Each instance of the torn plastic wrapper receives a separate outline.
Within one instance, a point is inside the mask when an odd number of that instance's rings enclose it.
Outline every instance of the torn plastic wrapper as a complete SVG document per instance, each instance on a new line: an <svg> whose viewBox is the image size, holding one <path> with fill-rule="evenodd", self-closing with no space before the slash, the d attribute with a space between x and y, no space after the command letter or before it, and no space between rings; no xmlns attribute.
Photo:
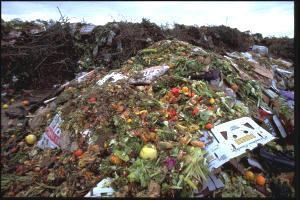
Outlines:
<svg viewBox="0 0 300 200"><path fill-rule="evenodd" d="M277 67L275 69L276 73L277 73L282 76L287 78L291 78L294 74L294 72L293 71L289 71L282 69L281 69Z"/></svg>
<svg viewBox="0 0 300 200"><path fill-rule="evenodd" d="M263 120L267 117L273 114L271 111L261 106L260 106L258 110L260 119Z"/></svg>
<svg viewBox="0 0 300 200"><path fill-rule="evenodd" d="M258 62L257 61L253 59L252 55L248 52L243 52L240 54L250 62L258 64Z"/></svg>
<svg viewBox="0 0 300 200"><path fill-rule="evenodd" d="M248 158L247 160L250 165L259 169L264 172L266 171L264 169L258 161L252 158Z"/></svg>
<svg viewBox="0 0 300 200"><path fill-rule="evenodd" d="M94 70L91 71L87 73L86 72L81 75L82 76L77 77L77 79L76 79L78 83L80 83L84 81L96 71Z"/></svg>
<svg viewBox="0 0 300 200"><path fill-rule="evenodd" d="M133 77L129 79L129 83L132 84L149 84L155 79L160 76L164 74L168 71L170 67L166 65L161 65L163 66L156 66L148 68L145 69L139 72L138 73L137 77Z"/></svg>
<svg viewBox="0 0 300 200"><path fill-rule="evenodd" d="M273 115L273 120L282 137L285 138L287 137L287 134L283 126L282 127L282 122L281 124L279 117L278 119L277 115Z"/></svg>
<svg viewBox="0 0 300 200"><path fill-rule="evenodd" d="M270 89L264 89L263 91L271 100L276 98L279 96L277 94Z"/></svg>
<svg viewBox="0 0 300 200"><path fill-rule="evenodd" d="M252 51L253 51L262 55L267 55L268 53L268 48L264 46L257 45L253 45L252 47Z"/></svg>
<svg viewBox="0 0 300 200"><path fill-rule="evenodd" d="M207 177L206 181L204 181L202 185L202 189L200 190L194 190L193 193L193 197L203 197L207 195L209 194L207 193L214 191L218 189L224 188L224 184L221 180L221 179L217 177L212 173L210 173Z"/></svg>
<svg viewBox="0 0 300 200"><path fill-rule="evenodd" d="M286 61L280 58L275 61L281 62L284 66L289 68L290 67L294 64L293 63Z"/></svg>
<svg viewBox="0 0 300 200"><path fill-rule="evenodd" d="M288 91L280 90L279 93L288 100L294 100L294 91Z"/></svg>
<svg viewBox="0 0 300 200"><path fill-rule="evenodd" d="M60 126L63 121L60 116L59 114L56 114L49 126L46 128L45 132L42 136L40 140L38 141L37 146L42 149L49 148L53 149L59 147L60 139L62 131L61 132Z"/></svg>
<svg viewBox="0 0 300 200"><path fill-rule="evenodd" d="M106 178L99 182L96 187L92 188L84 197L112 197L114 192L113 188L109 187L108 185L111 183L112 179L108 178Z"/></svg>
<svg viewBox="0 0 300 200"><path fill-rule="evenodd" d="M259 144L263 145L276 138L254 122L251 118L247 117L241 118L224 123L217 126L212 129L212 135L214 138L213 143L205 147L205 149L208 153L206 157L208 164L209 171L214 169L212 168L217 168L227 162L231 159L236 157L246 152L246 150L251 150L255 148Z"/></svg>
<svg viewBox="0 0 300 200"><path fill-rule="evenodd" d="M113 72L112 73L105 76L100 80L97 83L97 85L101 86L102 85L109 80L111 80L112 83L113 81L113 83L119 80L126 79L129 77L122 75L124 74Z"/></svg>
<svg viewBox="0 0 300 200"><path fill-rule="evenodd" d="M167 72L169 68L169 66L164 65L162 66L156 66L148 68L145 69L138 72L134 75L130 77L129 82L131 84L150 84L153 80ZM112 73L105 76L100 80L97 83L97 85L101 86L102 85L109 80L109 81L114 83L115 82L119 80L126 79L128 79L128 77L120 73L116 72L112 72Z"/></svg>

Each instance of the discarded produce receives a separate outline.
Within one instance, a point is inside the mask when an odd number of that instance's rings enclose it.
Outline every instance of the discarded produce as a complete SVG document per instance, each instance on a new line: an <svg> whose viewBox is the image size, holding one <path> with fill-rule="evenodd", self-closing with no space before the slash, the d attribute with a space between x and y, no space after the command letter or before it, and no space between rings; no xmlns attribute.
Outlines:
<svg viewBox="0 0 300 200"><path fill-rule="evenodd" d="M28 145L29 143L31 145L36 143L37 139L38 138L34 135L32 134L30 134L26 136L25 139Z"/></svg>

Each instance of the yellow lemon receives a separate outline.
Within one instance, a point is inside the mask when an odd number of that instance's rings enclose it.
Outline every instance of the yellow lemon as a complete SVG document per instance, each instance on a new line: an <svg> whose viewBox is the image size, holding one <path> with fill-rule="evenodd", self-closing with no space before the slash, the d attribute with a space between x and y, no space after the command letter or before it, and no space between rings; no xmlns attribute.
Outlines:
<svg viewBox="0 0 300 200"><path fill-rule="evenodd" d="M148 159L153 160L157 158L157 151L154 145L149 144L145 145L141 150L140 153L140 157L144 159Z"/></svg>
<svg viewBox="0 0 300 200"><path fill-rule="evenodd" d="M31 134L30 134L28 135L27 135L25 139L27 143L31 145L35 143L37 139L35 135Z"/></svg>

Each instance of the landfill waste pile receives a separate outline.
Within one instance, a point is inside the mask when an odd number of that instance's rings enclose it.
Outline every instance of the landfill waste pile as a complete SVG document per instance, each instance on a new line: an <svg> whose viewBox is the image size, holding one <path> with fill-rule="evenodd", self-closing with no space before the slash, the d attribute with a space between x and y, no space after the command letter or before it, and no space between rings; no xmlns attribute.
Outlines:
<svg viewBox="0 0 300 200"><path fill-rule="evenodd" d="M256 42L256 44L259 44L259 38L258 40L255 34L254 36L249 33L245 32L240 32L237 28L233 29L229 27L223 25L219 26L204 26L200 27L190 26L175 24L174 29L170 30L170 35L180 40L185 41L194 45L203 47L207 49L213 50L218 53L222 54L229 50L232 51L246 51L252 45Z"/></svg>
<svg viewBox="0 0 300 200"><path fill-rule="evenodd" d="M50 88L54 85L61 84L66 80L71 80L75 78L75 74L98 67L102 67L108 69L121 67L121 63L137 53L138 50L145 48L155 42L165 38L160 28L155 24L145 19L140 23L132 23L122 22L114 23L110 22L103 26L96 26L92 24L80 23L69 23L66 18L56 22L52 21L48 22L39 20L31 22L23 22L19 20L14 20L1 23L2 31L1 47L2 49L1 57L3 64L1 68L3 75L3 84L18 90L23 89Z"/></svg>
<svg viewBox="0 0 300 200"><path fill-rule="evenodd" d="M176 39L184 41L194 45L202 47L223 55L227 52L238 51L246 51L255 44L260 45L264 45L270 49L269 54L275 58L277 56L290 62L294 60L294 43L293 39L283 38L264 38L259 34L251 34L248 32L240 32L239 30L224 26L204 26L200 27L175 24L173 29L167 26L160 27L144 18L141 23L122 22L110 22L103 26L97 26L92 24L82 23L69 23L67 18L62 17L59 21L55 22L50 20L49 22L40 20L28 22L24 22L18 19L5 22L1 20L1 45L2 51L1 55L2 63L1 68L3 75L2 90L5 91L11 89L17 90L28 89L37 89L50 88L54 85L62 84L66 80L72 80L78 74L82 72L89 71L97 67L101 67L108 70L120 68L123 62L136 55L138 51L148 47L155 42L166 39Z"/></svg>
<svg viewBox="0 0 300 200"><path fill-rule="evenodd" d="M41 104L37 111L27 115L29 129L19 126L7 129L2 133L1 154L1 195L11 197L108 197L294 197L295 192L294 151L294 80L293 63L270 57L267 47L255 45L247 52L228 52L224 55L175 39L156 42L147 48L137 51L136 55L122 63L122 67L107 72L98 67L61 86L55 94Z"/></svg>
<svg viewBox="0 0 300 200"><path fill-rule="evenodd" d="M1 57L2 63L1 68L2 74L2 89L6 89L5 85L15 89L42 88L46 87L51 88L54 84L58 84L63 81L74 78L74 74L76 67L77 58L74 47L73 40L68 27L64 22L61 23L37 21L32 23L15 20L16 21L4 22L1 23Z"/></svg>

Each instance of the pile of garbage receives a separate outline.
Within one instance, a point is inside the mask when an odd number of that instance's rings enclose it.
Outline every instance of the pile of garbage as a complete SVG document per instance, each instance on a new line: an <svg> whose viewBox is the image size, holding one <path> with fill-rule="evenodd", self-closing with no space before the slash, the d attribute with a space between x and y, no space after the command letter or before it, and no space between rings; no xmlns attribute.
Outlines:
<svg viewBox="0 0 300 200"><path fill-rule="evenodd" d="M240 32L239 30L224 26L204 26L200 27L175 24L174 28L160 27L144 18L141 23L121 22L110 22L103 26L97 26L92 24L82 23L69 23L67 19L62 18L59 22L38 20L30 22L24 22L20 20L14 20L6 22L2 20L1 25L1 45L2 51L1 55L2 63L1 68L3 75L3 79L2 90L13 89L19 90L24 89L29 89L52 88L53 85L61 84L66 80L71 80L76 77L76 74L93 69L97 67L101 67L108 70L120 68L123 62L136 55L138 51L148 47L155 42L166 39L176 39L184 41L194 45L202 47L223 55L227 52L238 51L246 51L255 44L264 45L270 49L269 55L278 56L289 61L293 61L294 57L293 52L293 39L283 38L272 39L264 38L259 34L251 34L248 32Z"/></svg>
<svg viewBox="0 0 300 200"><path fill-rule="evenodd" d="M74 78L74 73L76 70L76 63L78 59L76 55L72 37L65 23L55 22L51 23L38 21L34 22L24 22L16 20L14 21L0 23L2 28L1 47L2 51L1 56L2 63L1 67L3 84L15 89L46 88L50 88L55 84L59 84L66 80Z"/></svg>
<svg viewBox="0 0 300 200"><path fill-rule="evenodd" d="M294 115L294 70L293 63L270 57L267 47L254 45L249 52L228 52L223 56L212 51L175 39L156 42L147 48L137 51L136 55L125 61L120 69L114 69L107 73L98 67L62 85L51 99L46 100L36 112L27 115L29 129L14 128L2 133L2 161L1 192L4 196L97 197L113 196L118 197L203 197L294 197L294 192Z"/></svg>

